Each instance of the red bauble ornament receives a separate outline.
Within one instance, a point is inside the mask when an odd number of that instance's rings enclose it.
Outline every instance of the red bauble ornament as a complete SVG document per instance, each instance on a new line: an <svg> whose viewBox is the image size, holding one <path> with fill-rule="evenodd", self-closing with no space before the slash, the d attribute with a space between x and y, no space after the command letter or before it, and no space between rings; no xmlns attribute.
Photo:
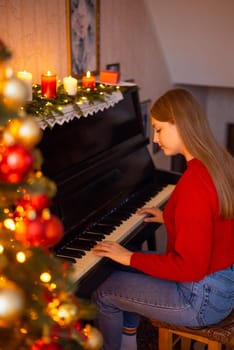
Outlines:
<svg viewBox="0 0 234 350"><path fill-rule="evenodd" d="M45 225L43 221L39 218L35 218L34 220L25 219L16 223L15 231L16 239L24 243L28 243L32 246L40 246L45 236Z"/></svg>
<svg viewBox="0 0 234 350"><path fill-rule="evenodd" d="M48 343L43 340L44 339L39 339L34 343L30 349L31 350L61 350L63 349L61 345L57 343L53 342Z"/></svg>
<svg viewBox="0 0 234 350"><path fill-rule="evenodd" d="M55 216L53 215L51 215L50 219L46 220L45 223L45 237L44 242L41 243L46 247L54 246L54 245L60 241L63 235L64 229L62 222Z"/></svg>
<svg viewBox="0 0 234 350"><path fill-rule="evenodd" d="M16 204L16 210L15 215L20 214L19 211L23 210L25 213L31 210L33 210L37 213L41 213L43 209L48 208L50 207L51 203L51 199L45 194L41 194L37 193L39 194L32 194L28 195L28 194L18 200ZM21 207L21 210L18 209Z"/></svg>
<svg viewBox="0 0 234 350"><path fill-rule="evenodd" d="M12 183L16 184L21 182L32 168L33 166L33 156L31 152L24 147L19 145L13 145L15 146L3 147L0 148L0 181L5 182Z"/></svg>
<svg viewBox="0 0 234 350"><path fill-rule="evenodd" d="M36 217L35 219L31 220L25 218L16 222L15 233L16 239L24 243L26 243L32 246L41 246L45 248L51 247L60 241L63 235L64 229L62 223L56 216L52 215L48 220L44 220L40 217Z"/></svg>
<svg viewBox="0 0 234 350"><path fill-rule="evenodd" d="M49 208L51 204L51 199L45 194L32 194L31 196L30 194L29 200L33 209L37 212L41 212L44 208Z"/></svg>

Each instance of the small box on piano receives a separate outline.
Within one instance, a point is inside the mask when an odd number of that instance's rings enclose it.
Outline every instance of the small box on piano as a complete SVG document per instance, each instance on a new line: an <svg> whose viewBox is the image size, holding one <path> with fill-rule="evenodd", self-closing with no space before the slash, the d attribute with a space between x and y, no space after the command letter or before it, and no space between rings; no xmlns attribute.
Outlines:
<svg viewBox="0 0 234 350"><path fill-rule="evenodd" d="M101 83L112 84L117 84L119 82L120 74L119 72L111 71L101 71L100 74L100 79Z"/></svg>

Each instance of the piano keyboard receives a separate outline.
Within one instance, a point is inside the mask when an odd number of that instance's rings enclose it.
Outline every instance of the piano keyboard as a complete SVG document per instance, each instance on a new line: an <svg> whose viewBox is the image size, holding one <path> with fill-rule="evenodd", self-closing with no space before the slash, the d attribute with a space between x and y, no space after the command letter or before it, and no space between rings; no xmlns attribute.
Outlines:
<svg viewBox="0 0 234 350"><path fill-rule="evenodd" d="M91 249L87 251L80 255L79 249L75 249L71 247L69 251L69 246L60 252L56 254L58 257L71 258L75 263L73 267L73 271L71 277L72 281L77 282L97 264L104 258L100 257L97 257L93 254ZM118 226L114 228L113 232L99 239L106 239L111 241L115 241L121 243L125 238L129 236L131 232L135 229L143 222L144 216L137 215L136 212ZM168 184L159 192L143 205L143 207L151 207L155 206L159 207L163 205L167 200L173 191L175 187L175 185Z"/></svg>

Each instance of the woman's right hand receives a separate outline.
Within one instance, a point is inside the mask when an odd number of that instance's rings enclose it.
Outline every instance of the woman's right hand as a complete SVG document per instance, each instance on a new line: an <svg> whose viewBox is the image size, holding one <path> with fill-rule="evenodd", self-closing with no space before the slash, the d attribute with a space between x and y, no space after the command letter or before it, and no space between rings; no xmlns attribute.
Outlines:
<svg viewBox="0 0 234 350"><path fill-rule="evenodd" d="M163 211L156 207L146 208L148 207L140 209L137 212L138 215L146 215L144 219L144 222L153 222L164 223L163 216Z"/></svg>

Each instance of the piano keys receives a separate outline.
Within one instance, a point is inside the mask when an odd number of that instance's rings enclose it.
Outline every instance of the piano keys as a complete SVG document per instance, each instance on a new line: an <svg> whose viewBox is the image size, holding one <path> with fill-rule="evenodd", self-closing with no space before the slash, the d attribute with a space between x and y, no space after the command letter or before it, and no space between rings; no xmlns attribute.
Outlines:
<svg viewBox="0 0 234 350"><path fill-rule="evenodd" d="M145 137L143 127L137 87L133 86L125 90L123 99L112 107L85 118L75 119L62 125L56 125L51 129L47 128L44 132L40 147L44 160L42 170L44 174L55 181L58 190L53 202L52 211L63 221L65 232L64 237L54 249L54 255L71 261L74 266L74 273L72 277L78 288L78 295L87 297L110 272L115 264L108 259L93 257L91 250L96 241L103 239L114 240L124 245L130 246L139 250L143 242L152 238L159 224L147 224L143 222L143 218L136 214L136 210L144 206L164 206L181 174L157 169L154 164L148 149L149 140Z"/></svg>
<svg viewBox="0 0 234 350"><path fill-rule="evenodd" d="M121 216L119 210L116 209L114 218L108 216L108 221L102 220L92 228L90 228L82 234L62 248L61 251L57 251L57 256L66 258L72 257L74 260L75 266L72 278L74 282L82 279L91 269L95 267L102 258L96 257L92 254L91 248L97 241L106 239L121 243L125 243L130 240L131 234L138 227L143 223L143 216L136 215L136 210L144 206L160 206L166 202L173 190L175 186L169 184L148 201L143 203L140 207L131 207L134 212L128 215L127 219L123 219L129 211L125 206L121 211ZM89 236L84 235L89 232ZM116 219L117 217L121 219Z"/></svg>

